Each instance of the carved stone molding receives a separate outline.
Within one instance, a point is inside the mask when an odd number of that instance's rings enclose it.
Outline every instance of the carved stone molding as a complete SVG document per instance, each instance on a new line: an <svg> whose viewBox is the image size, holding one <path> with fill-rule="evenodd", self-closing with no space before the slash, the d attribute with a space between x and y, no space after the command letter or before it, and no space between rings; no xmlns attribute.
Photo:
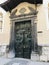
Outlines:
<svg viewBox="0 0 49 65"><path fill-rule="evenodd" d="M32 16L36 16L37 12L34 7L33 7L29 5L25 7L25 6L18 5L19 7L18 7L12 12L11 13L10 18L14 19L13 18L21 17L25 17L28 16L26 17ZM20 6L21 6L22 7L20 7Z"/></svg>
<svg viewBox="0 0 49 65"><path fill-rule="evenodd" d="M19 12L22 14L24 14L26 12L26 8L21 8Z"/></svg>

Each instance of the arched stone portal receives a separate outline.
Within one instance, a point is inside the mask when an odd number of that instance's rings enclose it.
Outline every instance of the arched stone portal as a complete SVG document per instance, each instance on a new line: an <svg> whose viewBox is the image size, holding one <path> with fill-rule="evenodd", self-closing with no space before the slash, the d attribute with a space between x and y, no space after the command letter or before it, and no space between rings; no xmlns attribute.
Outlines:
<svg viewBox="0 0 49 65"><path fill-rule="evenodd" d="M11 51L13 48L15 52L15 57L20 57L27 58L31 58L31 52L33 51L34 52L38 52L37 38L37 26L36 28L37 24L36 25L35 20L37 17L37 11L35 10L35 6L32 4L25 2L24 3L20 3L16 8L12 10L10 17L11 21L11 26L12 24L11 29L11 34L10 47Z"/></svg>

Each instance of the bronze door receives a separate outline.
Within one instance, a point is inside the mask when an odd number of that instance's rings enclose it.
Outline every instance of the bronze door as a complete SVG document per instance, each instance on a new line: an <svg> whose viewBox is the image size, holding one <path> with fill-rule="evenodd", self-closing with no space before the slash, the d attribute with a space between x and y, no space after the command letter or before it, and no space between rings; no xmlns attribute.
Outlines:
<svg viewBox="0 0 49 65"><path fill-rule="evenodd" d="M27 20L29 21L16 22L15 25L15 57L30 58L31 53L32 49L32 39L31 30L32 32L31 25L31 20Z"/></svg>

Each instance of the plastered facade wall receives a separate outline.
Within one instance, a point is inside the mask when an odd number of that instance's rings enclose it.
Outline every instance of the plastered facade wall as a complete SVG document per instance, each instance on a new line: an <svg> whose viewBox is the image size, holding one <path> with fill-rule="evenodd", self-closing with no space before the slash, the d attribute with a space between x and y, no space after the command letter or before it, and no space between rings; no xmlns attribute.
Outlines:
<svg viewBox="0 0 49 65"><path fill-rule="evenodd" d="M37 10L38 12L37 17L37 21L35 21L37 24L37 42L39 46L49 46L49 32L48 25L49 27L48 20L48 5L47 7L48 3L48 0L47 1L43 0L43 4L37 5ZM27 7L30 6L35 9L35 5L29 4L24 2L24 3L19 4L15 9L12 10L13 12L16 8L18 10L16 13L16 15L20 15L19 11L22 7L23 9L23 7L27 9L26 13L25 11L26 14L30 12L28 8ZM43 33L38 33L40 31ZM24 6L24 5L25 5L26 6Z"/></svg>
<svg viewBox="0 0 49 65"><path fill-rule="evenodd" d="M48 25L49 27L48 16L48 0L47 1L43 0L43 4L37 7L38 14L37 15L37 21L38 19L37 24L37 32L40 31L42 31L42 33L37 33L38 45L45 46L49 46L49 30Z"/></svg>
<svg viewBox="0 0 49 65"><path fill-rule="evenodd" d="M47 15L46 11L47 7L45 7L45 3L39 6L37 6L37 12L38 10L37 18L37 22L36 20L37 24L37 39L38 45L44 46L48 46L49 44L49 30L47 30L47 24L46 13ZM3 31L4 32L0 33L0 45L8 45L10 41L10 32L11 28L10 30L11 26L10 22L11 22L9 17L10 15L10 13L8 11L4 16L4 20ZM18 10L16 13L16 15L20 15L19 10L24 7L25 8L26 8L26 13L25 11L26 14L30 12L30 10L26 7L30 6L33 8L35 8L35 6L31 4L26 3L22 3L20 4L15 8L12 10L12 13L15 9L19 9ZM38 31L42 31L42 33L38 33ZM24 5L25 5L26 6L24 6Z"/></svg>
<svg viewBox="0 0 49 65"><path fill-rule="evenodd" d="M9 16L9 12L5 13L3 13L3 22L2 27L2 31L0 31L0 45L8 45L10 40L10 21ZM4 12L4 11L3 10L3 12Z"/></svg>
<svg viewBox="0 0 49 65"><path fill-rule="evenodd" d="M12 13L6 12L6 14L2 8L1 10L0 8L1 12L3 12L3 22L2 31L0 31L0 45L9 45L10 41L11 28L11 27L10 14ZM16 13L16 15L20 15L19 10L22 8L26 8L26 10L25 14L29 13L31 11L26 7L30 6L34 6L32 8L36 9L35 8L35 6L31 4L29 4L25 2L24 3L20 3L17 7L12 10L12 12L16 10L17 8L18 10Z"/></svg>

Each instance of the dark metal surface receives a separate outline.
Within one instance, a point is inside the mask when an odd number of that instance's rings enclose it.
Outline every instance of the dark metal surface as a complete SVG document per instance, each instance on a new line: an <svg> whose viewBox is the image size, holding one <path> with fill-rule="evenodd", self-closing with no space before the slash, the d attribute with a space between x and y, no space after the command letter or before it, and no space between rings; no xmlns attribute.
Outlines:
<svg viewBox="0 0 49 65"><path fill-rule="evenodd" d="M31 29L31 21L29 20L30 21L25 21L17 23L15 23L15 48L14 46L15 50L15 57L21 57L26 58L30 58L31 54L32 42Z"/></svg>

